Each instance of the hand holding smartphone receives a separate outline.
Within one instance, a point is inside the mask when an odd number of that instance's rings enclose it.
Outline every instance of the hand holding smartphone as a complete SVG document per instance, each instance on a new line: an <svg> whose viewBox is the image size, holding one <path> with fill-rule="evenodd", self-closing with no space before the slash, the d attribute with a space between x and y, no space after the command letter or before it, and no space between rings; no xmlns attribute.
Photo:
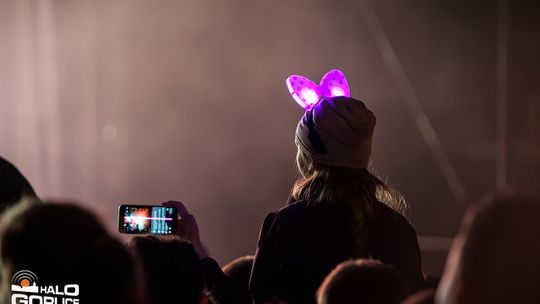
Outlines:
<svg viewBox="0 0 540 304"><path fill-rule="evenodd" d="M118 216L118 228L120 233L131 234L148 234L167 235L175 233L178 219L178 212L177 208L173 206L151 205L130 205L124 204L119 207Z"/></svg>

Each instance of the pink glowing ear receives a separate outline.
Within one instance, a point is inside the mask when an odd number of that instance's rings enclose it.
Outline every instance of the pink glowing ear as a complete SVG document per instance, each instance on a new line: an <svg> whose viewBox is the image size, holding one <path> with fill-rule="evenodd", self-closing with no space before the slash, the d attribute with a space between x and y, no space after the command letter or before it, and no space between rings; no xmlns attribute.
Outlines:
<svg viewBox="0 0 540 304"><path fill-rule="evenodd" d="M339 70L335 69L326 73L321 80L319 88L322 96L327 97L343 96L350 97L350 89L347 81L344 74Z"/></svg>
<svg viewBox="0 0 540 304"><path fill-rule="evenodd" d="M316 83L305 77L297 75L291 75L286 79L286 83L289 91L295 101L304 109L308 110L316 104L320 100L319 87Z"/></svg>
<svg viewBox="0 0 540 304"><path fill-rule="evenodd" d="M321 98L326 97L345 96L350 98L350 89L344 74L339 70L335 69L326 73L321 80L320 84L318 85L312 81L305 77L297 75L291 75L286 80L287 87L294 100L303 108L307 110L311 109Z"/></svg>

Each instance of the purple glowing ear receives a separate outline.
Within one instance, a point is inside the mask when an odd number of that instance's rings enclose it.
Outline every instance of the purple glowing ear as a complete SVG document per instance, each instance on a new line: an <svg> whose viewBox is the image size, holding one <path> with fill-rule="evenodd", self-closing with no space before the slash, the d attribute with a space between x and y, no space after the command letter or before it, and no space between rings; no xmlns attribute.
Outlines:
<svg viewBox="0 0 540 304"><path fill-rule="evenodd" d="M322 96L327 97L343 96L350 97L350 89L347 81L344 74L339 70L335 69L326 73L321 80L320 85L320 91Z"/></svg>
<svg viewBox="0 0 540 304"><path fill-rule="evenodd" d="M317 84L305 77L297 75L291 75L286 80L286 84L290 93L295 101L303 108L307 110L311 109L321 98L326 97L343 96L350 97L350 89L344 75L340 70L335 69L326 73L321 80L320 85Z"/></svg>
<svg viewBox="0 0 540 304"><path fill-rule="evenodd" d="M316 104L320 100L320 96L319 92L318 85L309 79L305 77L297 75L291 75L286 79L286 83L289 91L295 101L304 109L308 110Z"/></svg>

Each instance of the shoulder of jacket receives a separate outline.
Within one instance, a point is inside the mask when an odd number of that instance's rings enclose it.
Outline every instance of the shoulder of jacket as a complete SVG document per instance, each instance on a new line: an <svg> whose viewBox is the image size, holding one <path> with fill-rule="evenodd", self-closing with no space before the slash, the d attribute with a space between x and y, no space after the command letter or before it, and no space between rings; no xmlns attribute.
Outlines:
<svg viewBox="0 0 540 304"><path fill-rule="evenodd" d="M307 208L307 203L304 201L298 201L281 208L268 214L267 215L265 221L269 222L273 222L277 221L280 222L287 221L287 219L295 219L304 215Z"/></svg>
<svg viewBox="0 0 540 304"><path fill-rule="evenodd" d="M377 218L383 218L383 223L389 224L400 229L405 229L415 231L410 222L402 215L387 205L381 202L377 202L376 207L376 211L378 214Z"/></svg>

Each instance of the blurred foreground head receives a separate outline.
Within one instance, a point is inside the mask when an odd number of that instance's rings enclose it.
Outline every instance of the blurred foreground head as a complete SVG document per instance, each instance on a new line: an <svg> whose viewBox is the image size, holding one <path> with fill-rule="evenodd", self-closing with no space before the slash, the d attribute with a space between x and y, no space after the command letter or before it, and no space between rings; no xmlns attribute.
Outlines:
<svg viewBox="0 0 540 304"><path fill-rule="evenodd" d="M40 286L80 284L80 303L134 303L134 271L131 257L121 243L110 236L95 216L91 213L73 204L61 203L48 203L22 202L6 212L0 224L0 256L2 267L3 300L9 297L11 279L18 270L30 270L38 277Z"/></svg>
<svg viewBox="0 0 540 304"><path fill-rule="evenodd" d="M392 266L383 264L377 260L359 259L359 260L344 262L338 265L326 278L317 292L317 304L366 303L393 304L398 303L406 297L408 293L407 289L399 271Z"/></svg>
<svg viewBox="0 0 540 304"><path fill-rule="evenodd" d="M4 158L0 157L0 213L10 206L18 202L25 196L34 196L36 195L32 187L28 181L15 166Z"/></svg>
<svg viewBox="0 0 540 304"><path fill-rule="evenodd" d="M437 303L538 303L540 299L540 290L538 286L538 275L540 271L540 243L538 239L540 232L540 200L536 197L521 195L506 195L488 197L474 205L465 215L458 235L455 240L450 252L444 275L437 293Z"/></svg>

